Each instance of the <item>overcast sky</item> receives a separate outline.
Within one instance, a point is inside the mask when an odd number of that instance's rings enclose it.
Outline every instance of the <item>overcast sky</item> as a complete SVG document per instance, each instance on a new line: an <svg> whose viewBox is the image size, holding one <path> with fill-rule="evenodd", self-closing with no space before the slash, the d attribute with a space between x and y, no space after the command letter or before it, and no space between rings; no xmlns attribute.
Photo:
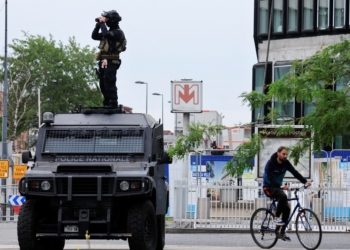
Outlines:
<svg viewBox="0 0 350 250"><path fill-rule="evenodd" d="M223 0L76 0L8 0L8 44L15 38L22 39L23 35L22 30L28 32L32 35L53 36L53 39L67 43L69 37L74 37L81 46L89 46L97 49L98 42L91 39L91 34L95 24L94 19L99 16L103 10L107 11L114 9L123 17L120 25L126 36L128 44L126 51L121 54L122 65L117 74L117 85L120 104L132 107L135 113L145 112L146 94L146 86L135 84L135 81L143 81L148 83L148 113L158 120L162 116L161 97L152 95L155 91L164 95L164 119L165 129L174 130L174 115L170 111L171 86L169 81L187 78L203 82L203 108L209 110L216 110L224 116L223 123L227 126L250 122L251 113L250 109L242 104L242 100L238 97L242 92L251 90L252 82L252 67L257 61L253 38L253 1ZM5 17L5 0L0 0L0 49L0 54L4 55L5 35L4 23Z"/></svg>

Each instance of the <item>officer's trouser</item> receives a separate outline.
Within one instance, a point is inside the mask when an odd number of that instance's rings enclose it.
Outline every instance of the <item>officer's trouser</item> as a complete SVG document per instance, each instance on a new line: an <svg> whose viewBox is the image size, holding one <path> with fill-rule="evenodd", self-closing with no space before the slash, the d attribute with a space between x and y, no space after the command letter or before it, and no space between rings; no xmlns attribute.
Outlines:
<svg viewBox="0 0 350 250"><path fill-rule="evenodd" d="M101 68L101 60L99 63L100 78L99 85L100 83L100 88L104 98L103 103L104 106L117 106L118 104L118 99L116 83L117 79L116 74L117 74L117 70L119 65L117 64L112 63L112 60L108 60L108 63L107 68Z"/></svg>

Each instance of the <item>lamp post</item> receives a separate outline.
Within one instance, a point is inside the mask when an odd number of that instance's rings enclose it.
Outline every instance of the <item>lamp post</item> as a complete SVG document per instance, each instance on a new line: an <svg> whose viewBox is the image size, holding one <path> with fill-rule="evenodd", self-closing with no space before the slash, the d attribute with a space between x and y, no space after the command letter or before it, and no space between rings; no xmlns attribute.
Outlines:
<svg viewBox="0 0 350 250"><path fill-rule="evenodd" d="M148 114L148 83L147 82L139 81L134 82L137 84L146 84L146 114Z"/></svg>
<svg viewBox="0 0 350 250"><path fill-rule="evenodd" d="M163 109L163 94L157 93L153 93L153 95L162 96L162 123L164 126L164 122Z"/></svg>
<svg viewBox="0 0 350 250"><path fill-rule="evenodd" d="M38 90L38 128L40 128L41 120L41 101L40 92L40 88L38 88L37 92Z"/></svg>

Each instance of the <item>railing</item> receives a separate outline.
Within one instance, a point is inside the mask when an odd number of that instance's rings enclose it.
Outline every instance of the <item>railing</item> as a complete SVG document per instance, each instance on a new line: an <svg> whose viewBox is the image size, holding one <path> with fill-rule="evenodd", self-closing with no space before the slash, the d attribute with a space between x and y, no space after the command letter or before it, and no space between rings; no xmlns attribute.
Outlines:
<svg viewBox="0 0 350 250"><path fill-rule="evenodd" d="M18 192L18 186L16 185L6 185L8 186L1 187L0 204L0 223L6 221L17 221L20 206L15 206L10 204L8 199L9 195L20 195ZM6 189L6 197L4 197L3 193L3 189Z"/></svg>
<svg viewBox="0 0 350 250"><path fill-rule="evenodd" d="M233 186L228 182L221 182L201 184L190 183L186 180L177 180L174 184L175 187L174 226L178 228L218 228L249 229L250 218L256 209L262 207L267 207L271 200L263 194L261 187L255 186ZM299 194L300 203L303 207L312 209L320 219L323 231L349 231L350 227L350 186L342 187L339 185L326 186L321 185L317 188L309 188ZM294 230L295 217L293 219L289 230ZM295 205L295 200L290 203L292 210ZM287 192L288 197L293 197L294 194ZM292 186L299 186L302 184L292 184Z"/></svg>

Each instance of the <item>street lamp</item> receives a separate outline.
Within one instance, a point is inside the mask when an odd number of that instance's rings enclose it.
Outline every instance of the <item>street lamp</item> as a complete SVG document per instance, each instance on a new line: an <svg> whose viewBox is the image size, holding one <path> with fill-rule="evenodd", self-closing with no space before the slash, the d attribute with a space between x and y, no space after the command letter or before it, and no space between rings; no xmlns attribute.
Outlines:
<svg viewBox="0 0 350 250"><path fill-rule="evenodd" d="M134 83L139 84L146 84L146 114L148 114L148 83L141 81L137 81Z"/></svg>
<svg viewBox="0 0 350 250"><path fill-rule="evenodd" d="M163 109L163 94L157 93L153 93L153 95L162 96L162 123L164 126L164 122Z"/></svg>

